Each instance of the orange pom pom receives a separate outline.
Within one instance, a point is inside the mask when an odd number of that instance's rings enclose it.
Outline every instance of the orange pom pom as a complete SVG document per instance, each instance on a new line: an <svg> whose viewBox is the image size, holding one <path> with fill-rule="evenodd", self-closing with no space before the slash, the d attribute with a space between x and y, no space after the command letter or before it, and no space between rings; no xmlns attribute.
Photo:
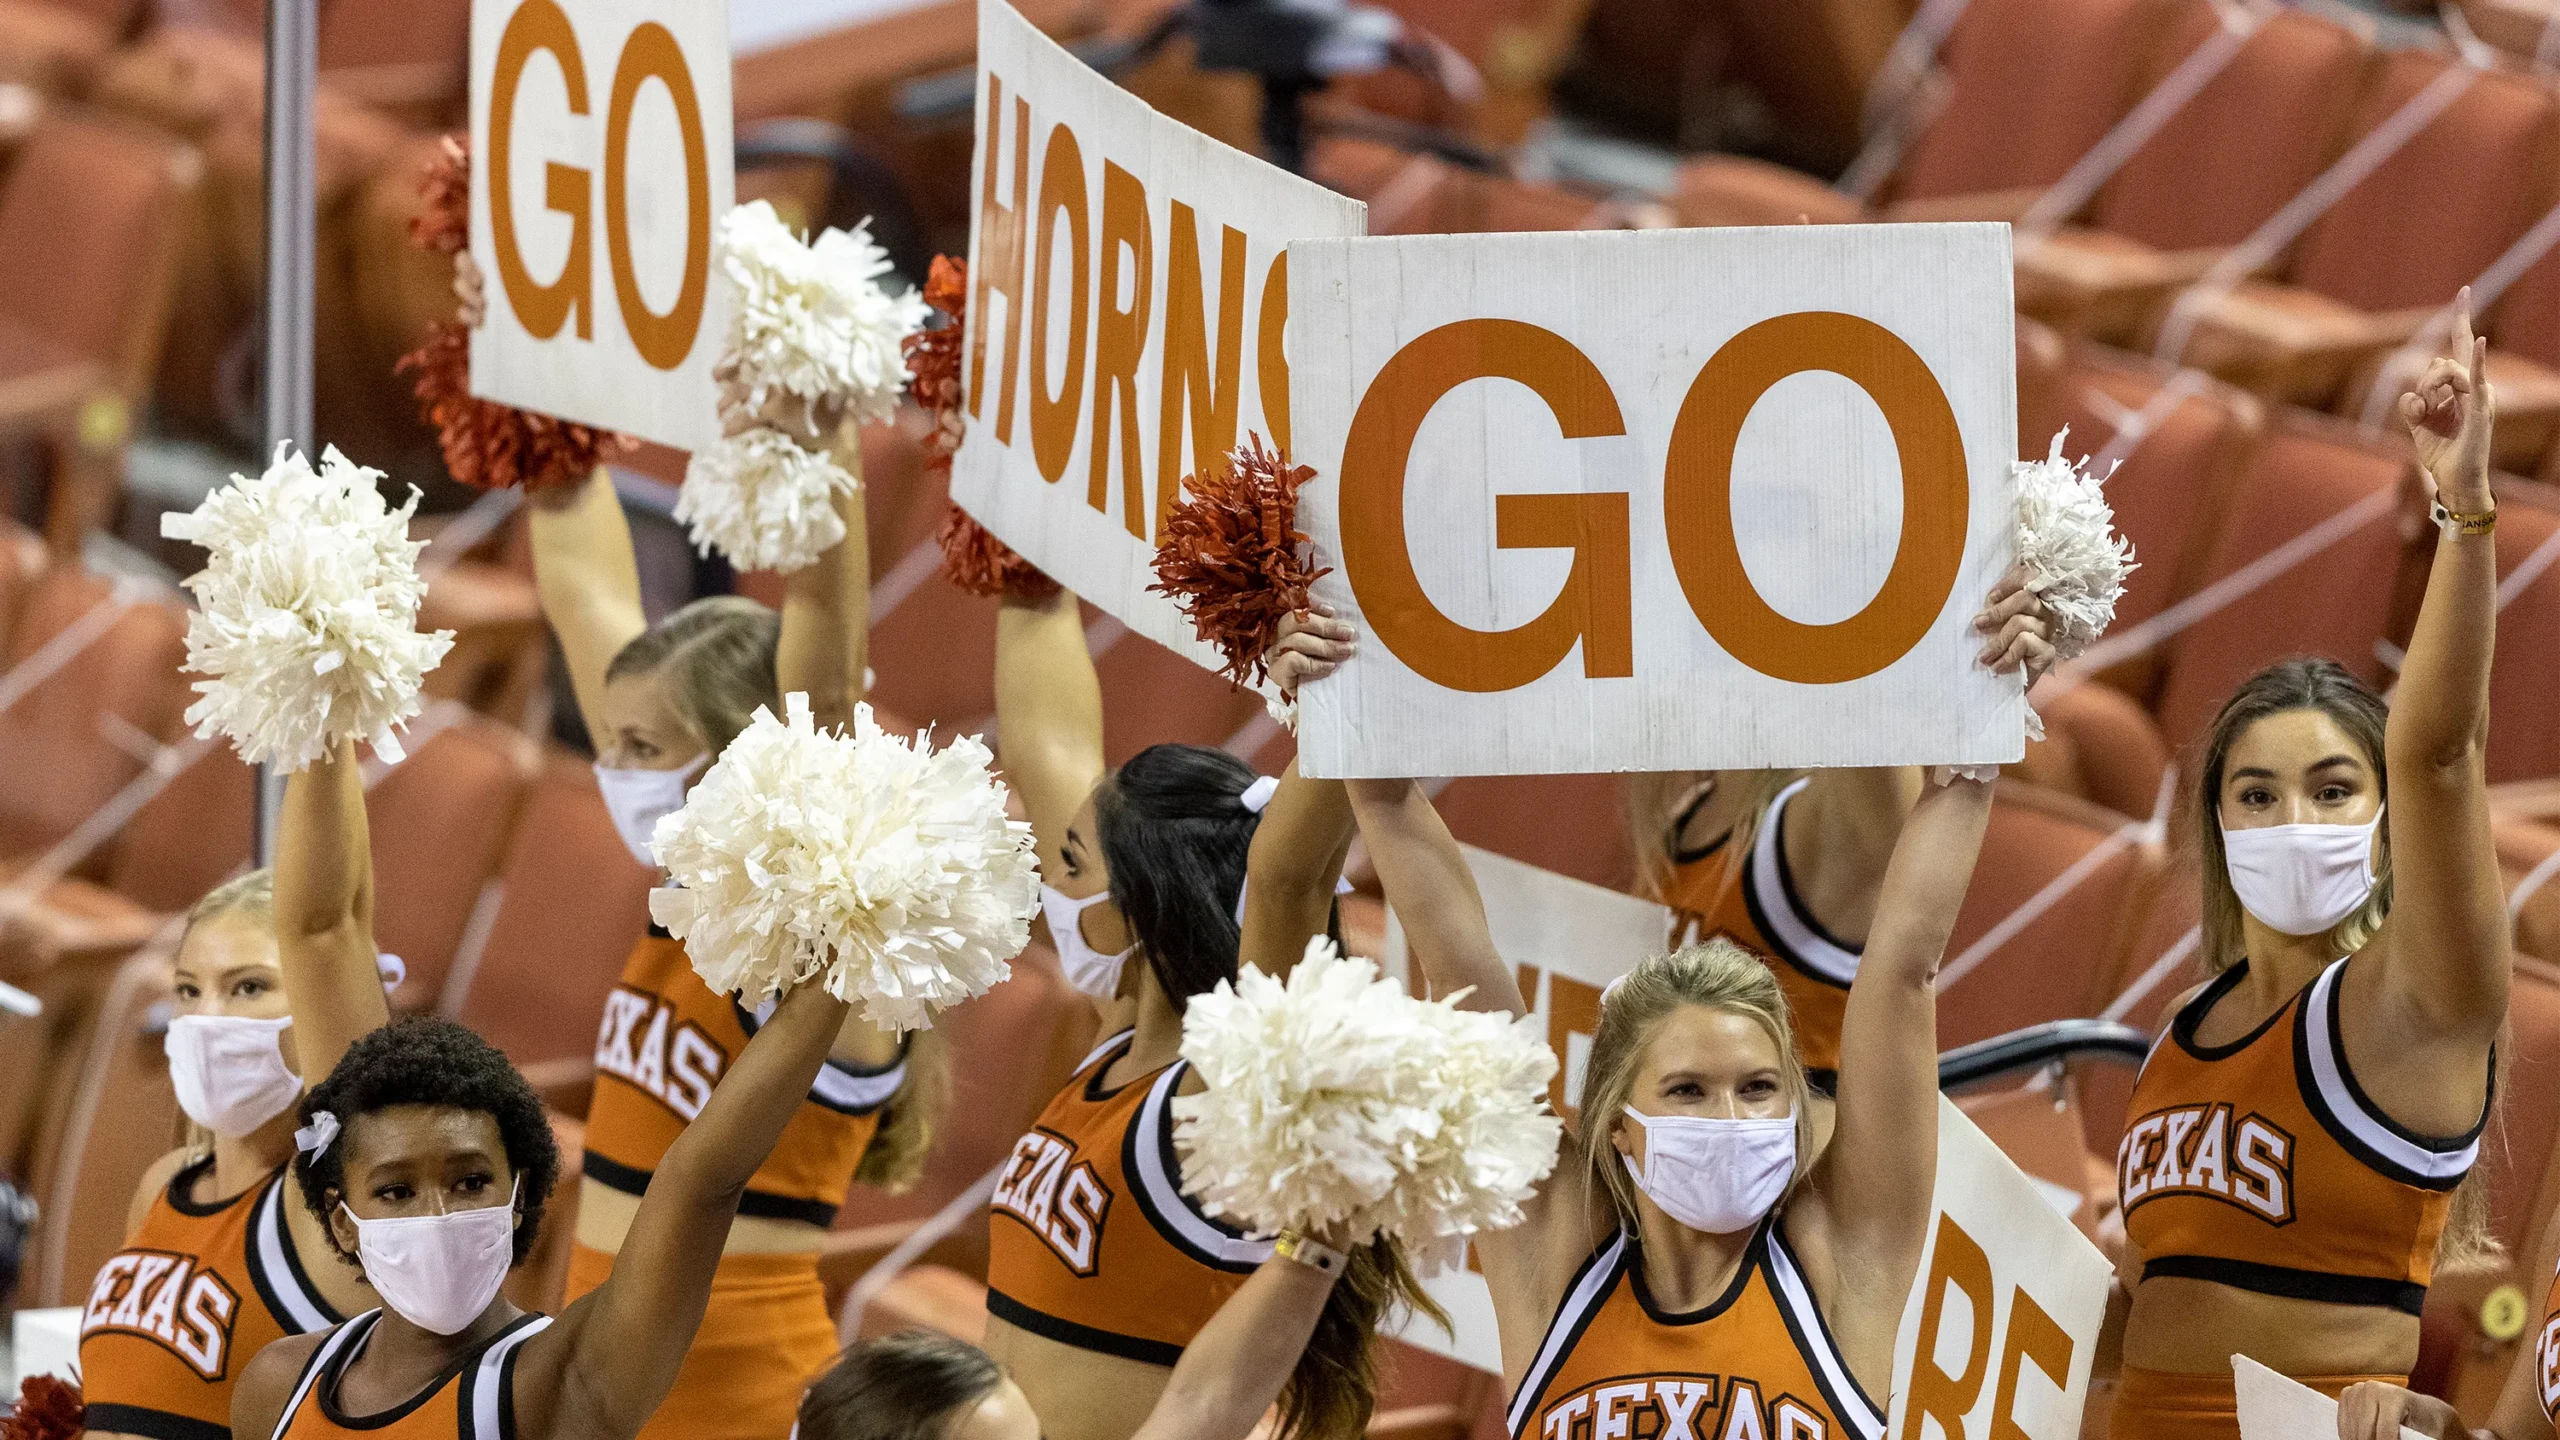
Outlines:
<svg viewBox="0 0 2560 1440"><path fill-rule="evenodd" d="M85 1434L85 1409L80 1388L53 1375L30 1375L23 1380L14 1411L0 1421L0 1440L71 1440Z"/></svg>
<svg viewBox="0 0 2560 1440"><path fill-rule="evenodd" d="M945 421L962 406L961 355L968 290L966 261L945 255L934 258L923 294L928 305L946 315L946 323L934 329L913 331L902 341L910 376L909 397L932 414L935 424L925 443L929 468L947 473L953 459Z"/></svg>
<svg viewBox="0 0 2560 1440"><path fill-rule="evenodd" d="M468 248L470 171L467 131L443 136L439 154L422 172L420 192L426 203L423 211L409 222L412 242L430 251L451 256Z"/></svg>
<svg viewBox="0 0 2560 1440"><path fill-rule="evenodd" d="M397 362L398 373L417 372L415 387L424 419L436 428L447 469L458 482L484 489L519 487L530 490L580 483L610 457L632 448L633 442L619 434L474 397L469 390L469 336L459 321L438 323L421 346Z"/></svg>
<svg viewBox="0 0 2560 1440"><path fill-rule="evenodd" d="M950 582L965 592L985 596L1006 595L1036 603L1046 602L1060 591L1060 585L992 534L956 504L950 504L936 533L944 555L943 573Z"/></svg>
<svg viewBox="0 0 2560 1440"><path fill-rule="evenodd" d="M1191 620L1199 637L1219 650L1227 662L1222 672L1238 684L1258 684L1268 675L1263 661L1285 617L1306 607L1311 583L1329 570L1314 568L1307 536L1294 527L1298 490L1314 473L1312 467L1290 465L1285 454L1266 450L1258 434L1231 451L1224 471L1185 477L1183 497L1173 506L1160 531L1155 562L1157 581L1149 590L1173 598Z"/></svg>

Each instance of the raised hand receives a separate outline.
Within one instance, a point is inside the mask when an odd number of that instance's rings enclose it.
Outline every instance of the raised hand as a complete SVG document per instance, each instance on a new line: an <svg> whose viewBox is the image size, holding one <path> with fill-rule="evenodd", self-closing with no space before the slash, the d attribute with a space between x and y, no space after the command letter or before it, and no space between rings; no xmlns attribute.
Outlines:
<svg viewBox="0 0 2560 1440"><path fill-rule="evenodd" d="M1278 638L1266 656L1266 668L1285 698L1294 699L1301 685L1331 674L1356 653L1356 629L1348 622L1337 618L1330 606L1311 601L1309 607L1283 619Z"/></svg>
<svg viewBox="0 0 2560 1440"><path fill-rule="evenodd" d="M2032 685L2055 664L2056 652L2051 640L2053 623L2041 597L2027 587L2024 566L2013 566L1993 588L1973 622L1973 628L1987 637L1978 661L2003 674L2025 667L2027 684Z"/></svg>
<svg viewBox="0 0 2560 1440"><path fill-rule="evenodd" d="M2410 431L2419 462L2436 487L2439 502L2457 513L2474 514L2489 510L2493 503L2488 479L2491 432L2495 414L2495 395L2485 376L2486 341L2473 333L2470 291L2467 286L2458 297L2453 349L2458 357L2433 359L2410 391L2399 398L2399 414Z"/></svg>

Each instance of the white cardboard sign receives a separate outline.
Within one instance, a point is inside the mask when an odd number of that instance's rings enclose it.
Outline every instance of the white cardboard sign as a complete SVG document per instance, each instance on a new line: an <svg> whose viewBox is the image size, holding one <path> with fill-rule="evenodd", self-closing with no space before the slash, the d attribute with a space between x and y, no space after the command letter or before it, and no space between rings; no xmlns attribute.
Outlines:
<svg viewBox="0 0 2560 1440"><path fill-rule="evenodd" d="M2080 1433L2088 1380L2113 1273L2105 1257L2049 1203L2038 1187L1954 1103L1941 1097L1934 1216L1926 1253L1897 1335L1887 1440L1959 1440L2014 1431L2036 1440L2076 1440Z"/></svg>
<svg viewBox="0 0 2560 1440"><path fill-rule="evenodd" d="M1301 523L1336 568L1317 593L1361 626L1362 655L1305 694L1299 738L1307 774L1344 777L2007 762L2023 753L2020 682L1978 668L1968 622L2011 558L2016 417L2010 243L2005 224L1905 225L1308 239L1291 245L1292 321L1287 335L1298 458L1318 471L1301 498Z"/></svg>
<svg viewBox="0 0 2560 1440"><path fill-rule="evenodd" d="M980 0L976 146L965 374L968 420L952 473L951 496L991 531L1058 581L1142 635L1215 669L1220 663L1169 598L1150 594L1155 533L1184 476L1215 465L1251 432L1275 447L1295 442L1280 329L1290 307L1285 246L1295 238L1362 234L1366 207L1165 118L1049 41L1002 0Z"/></svg>
<svg viewBox="0 0 2560 1440"><path fill-rule="evenodd" d="M726 0L473 0L471 36L471 249L486 284L487 320L470 338L474 395L692 450L719 436L713 367L726 342L731 298L713 253L717 222L733 204L733 122Z"/></svg>
<svg viewBox="0 0 2560 1440"><path fill-rule="evenodd" d="M1602 987L1661 950L1674 914L1669 908L1473 847L1464 847L1497 947L1515 966L1531 1009L1546 1019L1550 1044L1560 1061L1550 1097L1559 1114L1570 1117L1577 1108ZM1445 1333L1429 1320L1407 1316L1393 1333L1410 1344L1499 1375L1502 1369L1496 1316L1487 1282L1470 1267L1423 1276L1424 1287L1451 1317L1453 1331ZM1406 975L1408 988L1415 988L1402 931L1390 909L1386 966Z"/></svg>
<svg viewBox="0 0 2560 1440"><path fill-rule="evenodd" d="M2232 1355L2239 1427L2243 1440L2335 1440L2339 1432L2339 1402L2244 1355ZM2398 1431L2404 1440L2424 1440L2418 1433L2403 1425Z"/></svg>

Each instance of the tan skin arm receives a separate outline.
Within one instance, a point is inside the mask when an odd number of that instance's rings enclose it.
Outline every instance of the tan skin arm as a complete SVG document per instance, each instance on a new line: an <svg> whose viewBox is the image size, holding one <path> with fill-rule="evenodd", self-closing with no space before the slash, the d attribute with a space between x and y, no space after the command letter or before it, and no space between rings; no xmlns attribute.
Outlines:
<svg viewBox="0 0 2560 1440"><path fill-rule="evenodd" d="M2390 946L2367 994L2381 1003L2348 1004L2343 1019L2350 1060L2386 1106L2437 1133L2458 1133L2478 1113L2485 1081L2484 1058L2506 1018L2511 967L2510 928L2491 837L2484 760L2497 585L2494 535L2443 534L2438 538L2430 576L2386 728L2389 792L2386 813L2394 875ZM2480 514L2494 505L2487 472L2495 399L2481 372L2487 343L2472 336L2466 291L2455 333L2462 361L2437 359L2400 403L2418 454L2448 510ZM2439 1114L2410 1113L2434 1096Z"/></svg>
<svg viewBox="0 0 2560 1440"><path fill-rule="evenodd" d="M1187 1345L1155 1407L1133 1440L1244 1440L1278 1399L1326 1306L1336 1278L1294 1261L1276 1257L1264 1261Z"/></svg>
<svg viewBox="0 0 2560 1440"><path fill-rule="evenodd" d="M1070 823L1105 771L1102 700L1098 676L1087 647L1078 601L1072 593L1062 590L1042 603L1005 596L998 611L995 687L998 741L1005 778L1022 799L1044 874L1062 874L1065 842Z"/></svg>
<svg viewBox="0 0 2560 1440"><path fill-rule="evenodd" d="M523 1346L515 1389L518 1430L528 1436L630 1436L635 1434L666 1397L700 1325L726 1233L749 1180L769 1154L804 1099L851 1007L814 984L803 984L787 994L659 1163L607 1282L563 1311L556 1323Z"/></svg>
<svg viewBox="0 0 2560 1440"><path fill-rule="evenodd" d="M1308 940L1327 931L1334 903L1334 887L1345 863L1354 832L1352 810L1343 782L1304 779L1293 759L1257 825L1248 855L1244 919L1239 947L1239 964L1284 978L1303 956Z"/></svg>
<svg viewBox="0 0 2560 1440"><path fill-rule="evenodd" d="M601 466L579 484L529 496L531 542L538 598L544 615L562 647L581 714L592 725L601 716L605 677L613 657L648 628L629 529L608 471Z"/></svg>
<svg viewBox="0 0 2560 1440"><path fill-rule="evenodd" d="M289 1032L306 1088L326 1077L356 1040L389 1022L390 1014L378 967L373 922L373 871L362 779L354 744L348 741L287 781L279 829L274 876L274 917L280 969L294 1020Z"/></svg>
<svg viewBox="0 0 2560 1440"><path fill-rule="evenodd" d="M1934 978L1967 889L1991 810L1992 783L1958 780L1928 790L1913 809L1884 877L1875 924L1844 1012L1834 1138L1809 1177L1805 1215L1829 1235L1828 1253L1855 1261L1836 1265L1827 1313L1853 1361L1863 1353L1889 1372L1895 1330L1926 1242L1937 1160L1937 1042Z"/></svg>

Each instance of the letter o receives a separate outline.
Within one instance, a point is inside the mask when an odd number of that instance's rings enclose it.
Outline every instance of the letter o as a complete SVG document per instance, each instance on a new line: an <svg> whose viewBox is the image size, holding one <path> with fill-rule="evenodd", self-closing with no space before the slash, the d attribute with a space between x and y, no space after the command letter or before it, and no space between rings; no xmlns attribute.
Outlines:
<svg viewBox="0 0 2560 1440"><path fill-rule="evenodd" d="M1869 320L1836 312L1801 312L1765 319L1734 336L1709 359L1685 395L1671 438L1665 476L1665 533L1680 586L1699 622L1728 653L1761 674L1800 684L1840 684L1875 673L1904 656L1933 626L1961 572L1969 511L1969 491L1962 440L1952 408L1924 361L1899 336ZM1834 624L1810 625L1782 616L1758 593L1743 565L1732 521L1732 465L1740 432L1753 407L1778 381L1812 369L1837 373L1863 389L1882 411L1896 443L1902 472L1903 514L1899 544L1883 587L1859 613Z"/></svg>
<svg viewBox="0 0 2560 1440"><path fill-rule="evenodd" d="M699 101L681 50L671 32L655 21L635 27L618 61L608 105L605 162L605 226L616 295L627 330L643 358L662 371L677 368L691 352L705 308L711 245L710 189L705 138ZM682 283L675 303L664 316L650 312L640 291L631 252L627 207L627 152L633 111L640 85L653 76L666 86L676 111L684 150L687 191L687 238Z"/></svg>

